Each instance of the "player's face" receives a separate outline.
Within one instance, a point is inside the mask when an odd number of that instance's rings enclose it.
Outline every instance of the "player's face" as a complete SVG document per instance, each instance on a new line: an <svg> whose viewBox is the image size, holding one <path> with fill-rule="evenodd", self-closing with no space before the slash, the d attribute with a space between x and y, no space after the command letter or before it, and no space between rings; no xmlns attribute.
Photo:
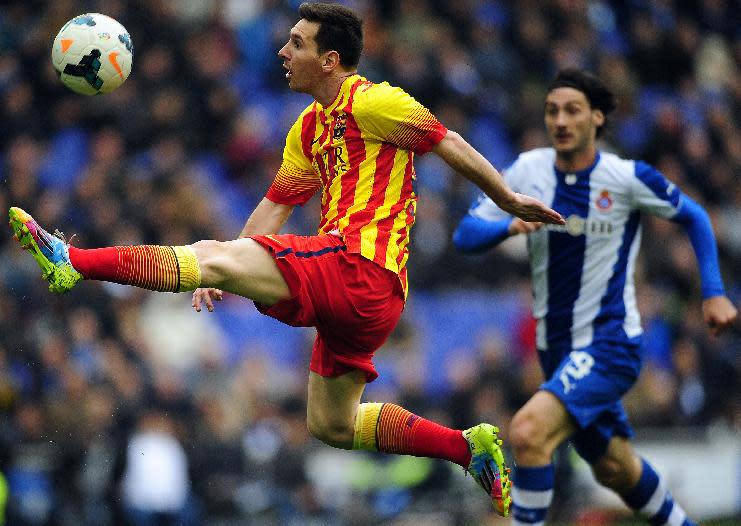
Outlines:
<svg viewBox="0 0 741 526"><path fill-rule="evenodd" d="M576 89L568 87L561 87L553 90L547 95L545 103L545 123L548 135L557 153L562 156L572 156L587 152L594 148L597 128L604 123L604 115L600 110L592 109L584 93Z"/></svg>
<svg viewBox="0 0 741 526"><path fill-rule="evenodd" d="M279 50L278 55L283 61L283 65L287 70L286 77L289 81L289 87L296 92L311 93L322 81L322 66L324 54L320 55L315 38L320 24L302 19L291 30L288 42Z"/></svg>

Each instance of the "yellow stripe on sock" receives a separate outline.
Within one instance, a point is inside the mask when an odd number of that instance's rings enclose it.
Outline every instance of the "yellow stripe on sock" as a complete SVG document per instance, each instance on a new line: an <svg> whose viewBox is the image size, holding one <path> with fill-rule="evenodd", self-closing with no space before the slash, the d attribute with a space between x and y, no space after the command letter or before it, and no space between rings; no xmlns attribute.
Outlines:
<svg viewBox="0 0 741 526"><path fill-rule="evenodd" d="M199 287L201 279L201 275L199 263L194 250L189 246L173 246L179 269L179 275L178 292L192 291Z"/></svg>
<svg viewBox="0 0 741 526"><path fill-rule="evenodd" d="M382 403L364 403L359 405L355 421L353 444L353 450L377 450L376 435L376 429L382 405Z"/></svg>

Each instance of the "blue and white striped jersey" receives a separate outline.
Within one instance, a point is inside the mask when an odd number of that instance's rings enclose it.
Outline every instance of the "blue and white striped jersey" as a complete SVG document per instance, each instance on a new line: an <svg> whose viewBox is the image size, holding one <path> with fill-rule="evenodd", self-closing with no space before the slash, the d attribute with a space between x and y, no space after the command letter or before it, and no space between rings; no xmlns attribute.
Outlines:
<svg viewBox="0 0 741 526"><path fill-rule="evenodd" d="M683 195L678 188L652 167L640 161L624 160L611 153L600 152L593 166L575 173L565 173L555 168L555 152L551 147L524 152L504 173L505 180L514 191L535 197L561 214L566 220L566 225L548 225L528 236L534 296L534 315L537 320L537 347L541 350L563 351L582 348L600 341L626 342L642 333L636 302L633 273L641 237L641 211L669 219L677 214L682 205ZM486 197L482 197L470 210L470 215L489 221L499 221L510 217Z"/></svg>

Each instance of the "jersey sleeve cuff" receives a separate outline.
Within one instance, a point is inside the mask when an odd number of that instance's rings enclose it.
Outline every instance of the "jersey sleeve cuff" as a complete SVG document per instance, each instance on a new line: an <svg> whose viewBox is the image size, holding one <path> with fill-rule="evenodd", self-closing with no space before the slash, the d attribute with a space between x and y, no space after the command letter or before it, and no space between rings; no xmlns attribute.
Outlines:
<svg viewBox="0 0 741 526"><path fill-rule="evenodd" d="M431 151L433 147L437 145L446 135L448 131L445 126L438 122L437 126L416 145L413 150L415 154L421 156Z"/></svg>
<svg viewBox="0 0 741 526"><path fill-rule="evenodd" d="M301 193L291 195L287 195L278 191L274 187L270 187L265 196L269 200L277 204L288 205L294 206L295 205L304 205L312 197L316 190L312 189Z"/></svg>

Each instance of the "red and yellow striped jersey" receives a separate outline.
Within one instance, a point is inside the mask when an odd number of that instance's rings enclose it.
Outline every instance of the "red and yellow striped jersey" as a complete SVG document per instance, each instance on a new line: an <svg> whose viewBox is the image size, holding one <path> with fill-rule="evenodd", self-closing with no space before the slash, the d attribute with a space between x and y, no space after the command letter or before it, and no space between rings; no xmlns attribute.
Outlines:
<svg viewBox="0 0 741 526"><path fill-rule="evenodd" d="M349 251L357 253L398 274L407 293L406 266L410 230L415 220L416 204L414 154L425 154L446 135L447 130L426 108L401 89L385 83L375 84L358 75L353 75L344 81L335 100L325 108L316 101L304 110L288 133L282 164L266 197L272 201L287 205L304 204L320 188L322 198L319 234L340 233Z"/></svg>

